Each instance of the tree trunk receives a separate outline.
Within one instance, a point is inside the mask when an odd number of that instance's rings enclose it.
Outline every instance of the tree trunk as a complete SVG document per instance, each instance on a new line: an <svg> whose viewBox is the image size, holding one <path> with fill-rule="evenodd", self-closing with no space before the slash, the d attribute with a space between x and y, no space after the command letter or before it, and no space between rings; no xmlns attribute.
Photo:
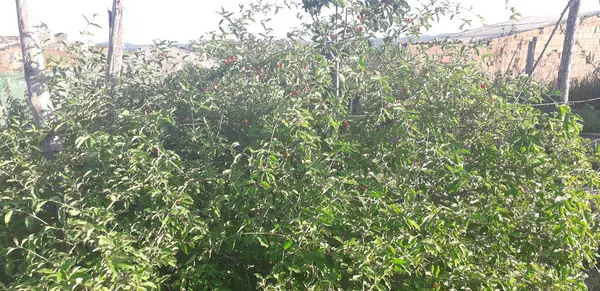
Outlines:
<svg viewBox="0 0 600 291"><path fill-rule="evenodd" d="M113 4L111 16L109 19L109 28L110 26L109 35L108 60L108 66L105 79L107 90L111 96L115 94L118 89L121 70L122 66L124 49L123 28L123 7L122 0L113 0Z"/></svg>
<svg viewBox="0 0 600 291"><path fill-rule="evenodd" d="M563 51L558 78L558 88L561 92L561 101L565 104L569 102L569 95L571 76L571 71L573 55L573 51L575 46L577 29L579 21L580 0L571 0L570 5L563 47Z"/></svg>
<svg viewBox="0 0 600 291"><path fill-rule="evenodd" d="M54 108L51 102L50 95L46 82L46 78L44 74L45 64L40 41L39 36L33 25L29 17L28 10L28 0L16 0L18 23L23 60L25 77L28 91L28 102L36 125L41 128L49 125L55 118ZM51 131L42 142L41 149L46 158L52 159L55 154L65 149L57 135Z"/></svg>

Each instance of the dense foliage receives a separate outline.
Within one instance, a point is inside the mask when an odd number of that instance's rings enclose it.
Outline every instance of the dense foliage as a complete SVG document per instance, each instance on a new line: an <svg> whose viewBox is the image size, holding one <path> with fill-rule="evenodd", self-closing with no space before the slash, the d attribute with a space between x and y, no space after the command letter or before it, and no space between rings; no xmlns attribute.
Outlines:
<svg viewBox="0 0 600 291"><path fill-rule="evenodd" d="M583 287L585 263L591 262L598 243L596 214L590 211L596 198L586 191L597 186L597 177L579 134L578 119L566 106L549 115L521 103L538 99L540 92L518 82L494 85L473 66L458 61L441 65L436 57L416 57L402 47L385 44L377 48L367 47L368 28L355 19L343 25L346 34L329 38L329 44L301 42L296 31L286 42L266 41L245 30L246 22L266 7L255 6L236 19L225 13L231 33L216 34L203 49L217 64L209 69L193 63L168 77L160 72L168 58L164 44L154 47L152 59L125 69L118 97L109 98L103 88L103 57L90 50L81 51L77 66L57 67L50 81L59 119L53 127L68 149L47 162L37 146L48 130L33 128L26 106L12 102L0 127L0 202L5 224L1 228L0 282L12 290L117 290L150 289L175 290L329 290L385 289L396 290L567 290ZM323 19L316 30L328 26Z"/></svg>

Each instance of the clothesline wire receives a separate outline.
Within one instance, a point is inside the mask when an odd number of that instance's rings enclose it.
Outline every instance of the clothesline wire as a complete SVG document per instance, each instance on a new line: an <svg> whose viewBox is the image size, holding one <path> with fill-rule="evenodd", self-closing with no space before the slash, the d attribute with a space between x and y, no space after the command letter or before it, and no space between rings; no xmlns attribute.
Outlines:
<svg viewBox="0 0 600 291"><path fill-rule="evenodd" d="M535 104L537 103L529 104L517 104L519 105L523 105L536 107L553 105L570 104L568 105L583 103L588 103L588 102L600 100L600 97L595 97L597 98L594 98L583 100L570 101L565 103L563 102L557 102L543 103Z"/></svg>

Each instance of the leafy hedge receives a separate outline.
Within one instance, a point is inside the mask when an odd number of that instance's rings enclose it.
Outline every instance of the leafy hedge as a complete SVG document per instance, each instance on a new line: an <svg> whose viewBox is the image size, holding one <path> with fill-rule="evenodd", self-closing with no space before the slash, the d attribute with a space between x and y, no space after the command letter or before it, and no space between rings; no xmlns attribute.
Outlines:
<svg viewBox="0 0 600 291"><path fill-rule="evenodd" d="M326 59L321 46L302 43L274 43L245 37L236 41L214 38L206 48L207 55L221 60L214 69L192 65L166 78L157 75L164 46L155 47L156 58L141 67L126 69L119 97L109 99L102 88L102 59L91 57L74 67L58 69L51 82L59 120L53 127L68 148L51 162L43 159L37 146L46 131L34 128L24 106L11 105L6 125L0 125L0 190L4 221L0 243L0 277L6 288L18 290L128 290L132 289L193 290L312 289L469 290L565 290L583 287L585 263L591 262L598 243L596 215L590 210L596 198L586 191L599 182L579 134L578 118L564 106L555 114L544 114L529 106L519 104L524 95L517 84L493 85L473 67L459 62L441 65L435 59L415 58L399 46L365 47L366 36L359 35L346 41L353 49L337 74L343 80L339 93L335 90L335 61ZM540 92L528 90L525 98L536 98ZM351 112L347 100L354 99Z"/></svg>

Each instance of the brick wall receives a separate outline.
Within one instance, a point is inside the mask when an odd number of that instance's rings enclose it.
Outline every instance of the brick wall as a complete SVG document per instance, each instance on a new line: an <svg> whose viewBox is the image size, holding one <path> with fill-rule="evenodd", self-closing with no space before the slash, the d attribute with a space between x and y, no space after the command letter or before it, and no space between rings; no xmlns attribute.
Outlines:
<svg viewBox="0 0 600 291"><path fill-rule="evenodd" d="M0 50L0 73L14 71L18 70L22 68L21 57L21 50L20 45L14 45L16 46L6 47Z"/></svg>
<svg viewBox="0 0 600 291"><path fill-rule="evenodd" d="M540 57L542 51L552 32L554 25L550 26L494 39L480 49L479 57L471 50L466 50L462 57L466 57L475 60L483 71L491 75L500 73L515 77L525 73L527 58L528 42L537 36L536 59ZM600 61L600 16L592 16L584 19L578 29L577 38L577 44L574 51L573 64L573 80L579 80L600 78L600 74L596 68ZM559 28L549 44L540 63L533 74L533 79L540 82L550 83L556 81L563 49L564 33L565 26L563 23ZM434 46L426 49L427 55L440 55L440 61L447 62L454 58L447 55L449 49L457 53L462 45L445 46L446 54L441 46ZM488 57L482 57L488 53ZM416 48L412 48L413 53Z"/></svg>
<svg viewBox="0 0 600 291"><path fill-rule="evenodd" d="M525 72L528 43L533 37L537 37L536 53L536 60L539 58L544 47L550 36L554 26L549 26L543 28L525 32L514 35L492 40L488 47L491 53L495 55L493 65L481 64L482 69L489 73L506 70L513 54L516 58L510 68L511 75L518 75ZM574 49L573 64L573 80L581 80L591 78L595 78L595 63L600 60L593 57L600 54L600 21L600 17L594 16L583 20L578 30L576 38L577 43ZM563 50L564 33L565 25L561 25L550 42L541 61L533 74L534 79L541 82L551 82L556 79L560 65L560 61ZM586 55L591 55L594 60L590 59L586 60ZM591 64L588 60L592 60Z"/></svg>

